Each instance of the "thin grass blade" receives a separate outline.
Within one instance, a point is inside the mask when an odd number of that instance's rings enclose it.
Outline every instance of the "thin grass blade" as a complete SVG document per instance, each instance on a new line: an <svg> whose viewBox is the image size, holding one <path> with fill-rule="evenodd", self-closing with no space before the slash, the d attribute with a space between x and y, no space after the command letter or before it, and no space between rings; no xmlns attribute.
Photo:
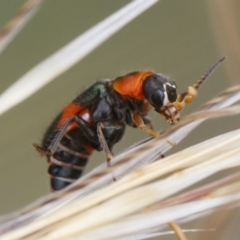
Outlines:
<svg viewBox="0 0 240 240"><path fill-rule="evenodd" d="M27 0L22 6L19 10L16 16L6 25L1 29L0 34L0 54L5 50L8 45L16 36L31 19L36 13L39 8L41 3L42 3L42 0Z"/></svg>
<svg viewBox="0 0 240 240"><path fill-rule="evenodd" d="M156 0L145 1L141 0L137 0L130 3L107 18L82 34L57 52L40 63L15 82L15 83L2 93L0 97L0 115L21 102L30 96L44 86L61 74L69 69L86 56L97 47L109 38L115 33L150 7L158 1Z"/></svg>

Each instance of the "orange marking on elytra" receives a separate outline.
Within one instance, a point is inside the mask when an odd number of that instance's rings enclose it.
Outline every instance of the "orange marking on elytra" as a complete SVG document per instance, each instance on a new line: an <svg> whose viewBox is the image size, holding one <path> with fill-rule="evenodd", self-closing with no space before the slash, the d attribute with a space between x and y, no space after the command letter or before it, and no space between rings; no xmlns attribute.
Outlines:
<svg viewBox="0 0 240 240"><path fill-rule="evenodd" d="M89 109L87 108L85 108L79 104L74 103L70 103L65 107L63 111L60 119L58 123L58 128L61 128L68 118L74 115L78 115L82 117L82 118L88 122L90 122L91 119L90 118ZM71 122L71 127L77 127L77 123L73 122L72 124Z"/></svg>

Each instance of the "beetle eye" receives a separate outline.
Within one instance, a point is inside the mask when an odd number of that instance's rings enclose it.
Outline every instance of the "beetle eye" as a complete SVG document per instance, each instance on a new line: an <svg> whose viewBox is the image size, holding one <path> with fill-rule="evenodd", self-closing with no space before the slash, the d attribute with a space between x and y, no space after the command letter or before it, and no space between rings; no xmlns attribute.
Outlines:
<svg viewBox="0 0 240 240"><path fill-rule="evenodd" d="M156 108L158 109L159 108L163 105L164 94L163 93L161 90L156 90L151 96L149 100L150 100L152 105Z"/></svg>

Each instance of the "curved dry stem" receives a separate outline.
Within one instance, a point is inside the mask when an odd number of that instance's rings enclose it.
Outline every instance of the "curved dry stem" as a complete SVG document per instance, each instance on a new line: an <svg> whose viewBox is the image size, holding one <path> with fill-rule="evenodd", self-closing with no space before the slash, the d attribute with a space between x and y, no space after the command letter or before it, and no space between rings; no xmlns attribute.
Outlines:
<svg viewBox="0 0 240 240"><path fill-rule="evenodd" d="M34 15L37 11L39 6L42 2L42 0L27 0L21 7L18 12L16 16L0 30L0 54L5 50L8 45L14 38L19 32L27 23Z"/></svg>

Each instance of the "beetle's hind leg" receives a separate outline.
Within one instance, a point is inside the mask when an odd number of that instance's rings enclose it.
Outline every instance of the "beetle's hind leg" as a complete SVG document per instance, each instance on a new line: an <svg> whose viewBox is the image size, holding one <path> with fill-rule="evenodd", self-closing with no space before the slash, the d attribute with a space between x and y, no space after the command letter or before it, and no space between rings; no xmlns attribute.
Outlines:
<svg viewBox="0 0 240 240"><path fill-rule="evenodd" d="M69 117L65 123L63 125L53 140L50 146L49 147L49 152L53 154L56 150L59 143L62 139L68 127L72 122L76 122L77 123L79 128L88 140L93 147L98 150L100 150L99 147L100 147L99 145L98 138L96 133L92 128L90 124L81 117L77 115L76 115Z"/></svg>
<svg viewBox="0 0 240 240"><path fill-rule="evenodd" d="M42 155L51 155L51 151L45 149L37 144L36 145L34 142L33 147L35 147L36 150Z"/></svg>

